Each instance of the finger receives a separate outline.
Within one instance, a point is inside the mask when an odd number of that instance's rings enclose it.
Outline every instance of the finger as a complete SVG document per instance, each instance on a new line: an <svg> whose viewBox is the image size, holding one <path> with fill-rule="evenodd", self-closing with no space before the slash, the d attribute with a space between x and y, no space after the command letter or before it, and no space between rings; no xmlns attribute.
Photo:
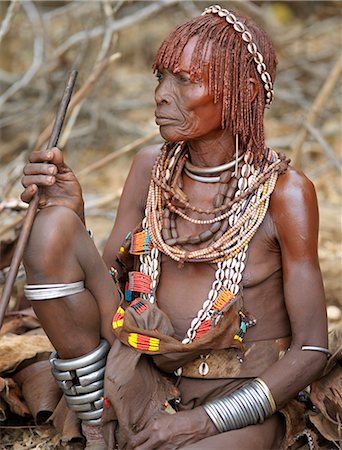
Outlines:
<svg viewBox="0 0 342 450"><path fill-rule="evenodd" d="M150 430L144 429L131 438L130 441L131 446L135 449L136 448L140 445L147 441L150 436L151 432Z"/></svg>
<svg viewBox="0 0 342 450"><path fill-rule="evenodd" d="M34 184L40 186L50 186L54 184L56 179L56 177L52 175L47 175L49 176L43 175L25 175L22 179L21 181L22 185L26 188L29 186Z"/></svg>
<svg viewBox="0 0 342 450"><path fill-rule="evenodd" d="M22 193L21 196L20 195L22 201L26 203L29 203L35 194L38 190L38 186L33 184L33 185L28 186Z"/></svg>
<svg viewBox="0 0 342 450"><path fill-rule="evenodd" d="M29 161L33 163L42 162L51 162L57 165L58 164L63 164L64 160L61 150L56 147L46 150L40 151L36 151L32 152L29 156Z"/></svg>
<svg viewBox="0 0 342 450"><path fill-rule="evenodd" d="M38 163L30 163L25 166L23 171L25 176L26 175L56 175L58 171L56 166L52 164Z"/></svg>

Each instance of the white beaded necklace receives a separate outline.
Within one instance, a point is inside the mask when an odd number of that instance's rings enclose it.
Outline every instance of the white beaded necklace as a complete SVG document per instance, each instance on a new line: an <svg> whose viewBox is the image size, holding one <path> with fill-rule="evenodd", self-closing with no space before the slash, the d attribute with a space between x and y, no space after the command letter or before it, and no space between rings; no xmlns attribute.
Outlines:
<svg viewBox="0 0 342 450"><path fill-rule="evenodd" d="M223 312L214 308L215 302L224 290L228 290L233 297L225 309L229 309L236 301L242 279L249 242L254 235L264 218L268 208L270 196L274 189L278 172L274 171L268 180L254 191L251 196L233 205L232 212L229 216L230 229L226 232L232 236L231 245L225 248L224 252L217 250L217 256L221 257L219 261L214 252L213 260L217 259L217 267L214 280L207 296L197 314L192 320L183 340L183 344L189 344L196 338L198 329L207 320L212 320L214 325L222 318ZM155 303L155 293L158 285L160 270L160 251L167 254L158 240L154 242L149 232L153 246L150 254L140 255L140 271L151 277L150 294L142 294L143 298L148 299L151 303ZM239 196L241 192L253 183L258 175L254 166L248 163L248 155L245 154L244 160L235 197ZM149 226L157 226L158 234L161 238L160 225L151 219L152 211L154 219L159 219L158 204L152 201L152 210L147 205L142 225L143 229L148 232ZM171 174L176 161L173 156L168 164L167 175ZM218 250L224 236L215 243ZM272 151L270 161L277 158L276 153ZM251 211L246 217L246 209ZM170 257L175 256L171 252ZM180 153L177 148L176 153ZM152 199L156 197L152 194Z"/></svg>

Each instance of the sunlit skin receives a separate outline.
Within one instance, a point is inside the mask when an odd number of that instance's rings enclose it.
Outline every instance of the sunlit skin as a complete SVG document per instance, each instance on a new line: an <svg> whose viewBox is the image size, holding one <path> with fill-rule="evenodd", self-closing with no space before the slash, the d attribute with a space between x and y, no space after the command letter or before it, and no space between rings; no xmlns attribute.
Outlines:
<svg viewBox="0 0 342 450"><path fill-rule="evenodd" d="M157 73L158 85L155 91L156 111L155 109L156 122L159 126L161 136L167 141L175 142L183 140L187 141L192 163L201 166L218 165L232 159L235 151L233 137L230 129L222 129L221 122L222 106L221 102L214 103L213 96L209 94L209 81L208 64L204 68L201 79L191 81L190 74L190 67L191 57L197 38L191 38L185 47L180 60L179 66L174 74L167 69L159 68ZM206 61L210 54L207 53Z"/></svg>
<svg viewBox="0 0 342 450"><path fill-rule="evenodd" d="M83 223L83 204L78 183L72 171L64 164L62 154L56 149L31 155L30 163L25 167L23 181L25 189L21 199L29 201L38 186L45 186L44 205L35 222L26 254L25 263L29 283L59 283L85 280L88 291L60 301L34 302L35 310L43 326L61 357L70 358L86 352L98 344L100 322L102 335L113 342L110 320L119 302L118 295L112 292L106 267L111 266L124 238L143 218L149 183L149 176L160 146L153 146L141 151L134 160L123 191L115 222L103 254L104 264L88 235ZM243 282L245 307L257 320L257 325L247 331L246 340L250 341L283 337L292 334L291 350L280 360L260 375L270 388L279 408L318 376L325 363L325 356L321 353L300 351L302 345L328 346L324 295L317 254L318 215L316 197L312 183L302 174L290 168L278 181L265 219L251 242ZM234 138L230 130L221 128L221 103L214 104L213 99L208 93L208 75L205 69L201 80L190 81L189 69L194 40L190 40L183 53L179 69L175 73L159 67L158 84L155 92L156 120L163 138L170 141L186 140L192 164L204 166L218 165L234 159ZM250 449L253 441L253 448L262 450L279 447L284 431L283 423L277 414L261 424L219 435L203 408L199 406L191 410L164 417L136 435L131 442L133 448L139 450L164 449ZM215 269L213 265L201 263L184 265L182 269L171 259L163 255L161 277L157 295L159 307L169 315L177 337L181 339L201 305L213 280ZM191 203L205 209L211 208L217 185L199 183L183 175L183 188ZM178 235L196 234L206 228L177 218ZM256 95L262 95L251 80L251 102ZM201 380L204 389L211 390L211 380ZM82 314L76 312L75 302L83 303L81 307ZM93 308L97 303L99 313L95 322ZM52 230L41 240L42 231ZM79 342L76 351L72 346L72 342ZM44 258L37 258L38 251ZM227 382L222 378L222 387ZM48 165L40 164L48 160Z"/></svg>

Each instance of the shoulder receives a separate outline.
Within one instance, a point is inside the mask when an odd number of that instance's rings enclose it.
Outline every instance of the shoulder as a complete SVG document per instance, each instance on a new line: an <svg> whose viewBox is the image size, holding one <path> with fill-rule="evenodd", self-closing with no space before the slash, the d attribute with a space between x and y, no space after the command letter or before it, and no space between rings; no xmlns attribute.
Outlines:
<svg viewBox="0 0 342 450"><path fill-rule="evenodd" d="M299 200L304 197L309 195L315 194L315 189L313 184L306 175L302 172L297 170L290 166L289 166L288 170L283 174L279 176L273 193L271 198L271 202L274 203L287 202L292 201Z"/></svg>
<svg viewBox="0 0 342 450"><path fill-rule="evenodd" d="M126 180L121 199L122 204L131 206L135 204L139 210L144 210L149 186L150 182L152 169L155 161L159 154L162 144L145 147L137 153L133 160L130 171Z"/></svg>
<svg viewBox="0 0 342 450"><path fill-rule="evenodd" d="M277 231L278 237L291 241L294 236L300 236L304 239L310 237L316 239L318 232L318 209L316 193L313 183L304 175L304 173L293 168L289 167L285 173L279 176L273 193L270 202L270 214Z"/></svg>
<svg viewBox="0 0 342 450"><path fill-rule="evenodd" d="M153 165L160 153L161 148L163 144L161 143L142 148L135 156L132 164L132 168L136 171L145 173L149 171L150 172L152 171Z"/></svg>
<svg viewBox="0 0 342 450"><path fill-rule="evenodd" d="M271 197L270 206L271 215L277 214L279 209L284 212L294 209L298 212L298 208L302 205L306 205L306 209L314 207L315 209L317 206L317 202L315 188L312 182L306 177L304 173L289 166L287 171L279 176L273 193Z"/></svg>

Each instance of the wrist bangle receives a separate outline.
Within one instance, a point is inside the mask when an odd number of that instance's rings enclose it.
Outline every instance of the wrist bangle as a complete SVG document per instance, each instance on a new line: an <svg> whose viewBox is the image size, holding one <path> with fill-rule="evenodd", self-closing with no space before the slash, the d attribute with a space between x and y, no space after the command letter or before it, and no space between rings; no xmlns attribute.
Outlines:
<svg viewBox="0 0 342 450"><path fill-rule="evenodd" d="M260 378L256 378L254 381L260 385L264 392L270 404L272 409L272 413L276 412L276 404L272 394L266 383L261 379Z"/></svg>
<svg viewBox="0 0 342 450"><path fill-rule="evenodd" d="M251 425L264 422L269 417L276 411L276 405L271 392L266 384L263 380L257 378L231 394L229 396L211 401L202 406L220 433L245 427Z"/></svg>

